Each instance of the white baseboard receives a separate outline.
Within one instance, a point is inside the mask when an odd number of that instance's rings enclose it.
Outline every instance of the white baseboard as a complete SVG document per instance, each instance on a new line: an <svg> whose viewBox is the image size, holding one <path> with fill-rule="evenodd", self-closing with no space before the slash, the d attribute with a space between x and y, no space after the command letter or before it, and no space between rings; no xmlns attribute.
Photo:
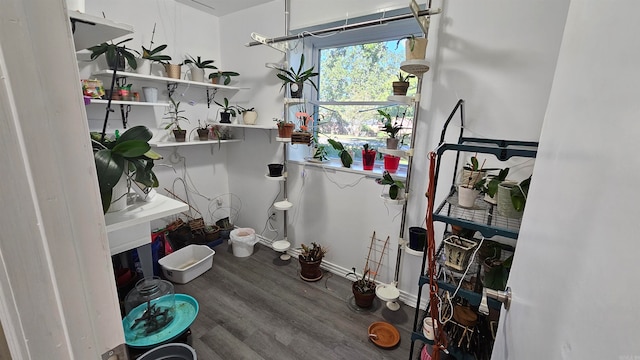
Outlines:
<svg viewBox="0 0 640 360"><path fill-rule="evenodd" d="M346 278L346 274L351 272L351 270L337 265L327 261L323 260L320 267L340 277ZM409 306L415 309L417 301L417 295L408 293L400 289L399 288L400 296L400 301ZM260 243L271 248L272 240L259 235L255 235L259 238ZM300 249L290 249L286 252L294 258L296 258L300 253ZM428 301L428 296L422 296L422 300L420 306L421 310L425 308ZM428 291L428 287L424 287L423 292Z"/></svg>

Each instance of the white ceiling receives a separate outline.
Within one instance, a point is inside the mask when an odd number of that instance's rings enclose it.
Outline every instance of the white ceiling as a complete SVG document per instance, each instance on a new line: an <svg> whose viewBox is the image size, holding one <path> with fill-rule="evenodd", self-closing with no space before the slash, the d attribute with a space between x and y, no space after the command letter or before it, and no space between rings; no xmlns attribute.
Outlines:
<svg viewBox="0 0 640 360"><path fill-rule="evenodd" d="M255 6L267 3L274 0L176 0L176 1L219 17L235 12Z"/></svg>

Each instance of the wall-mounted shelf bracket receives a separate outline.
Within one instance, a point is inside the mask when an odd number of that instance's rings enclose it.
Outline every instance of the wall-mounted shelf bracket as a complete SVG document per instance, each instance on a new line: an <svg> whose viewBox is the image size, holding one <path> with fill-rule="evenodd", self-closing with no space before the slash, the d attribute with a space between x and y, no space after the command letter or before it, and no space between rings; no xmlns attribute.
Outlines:
<svg viewBox="0 0 640 360"><path fill-rule="evenodd" d="M288 43L284 42L278 43L274 43L269 40L272 40L262 35L261 35L254 32L252 33L251 34L251 38L256 41L263 44L268 46L283 53L286 53L288 49Z"/></svg>
<svg viewBox="0 0 640 360"><path fill-rule="evenodd" d="M174 93L178 86L178 83L167 83L167 89L169 97L172 97Z"/></svg>
<svg viewBox="0 0 640 360"><path fill-rule="evenodd" d="M411 0L411 2L409 6L412 13L422 30L426 37L427 34L428 36L428 31L430 22L430 18L427 16L420 16L419 13L421 10L419 6L415 0ZM441 12L440 8L435 11L430 13L439 13Z"/></svg>
<svg viewBox="0 0 640 360"><path fill-rule="evenodd" d="M211 108L210 107L211 102L214 100L216 93L217 95L218 88L214 88L211 92L207 87L206 91L207 103L207 108Z"/></svg>

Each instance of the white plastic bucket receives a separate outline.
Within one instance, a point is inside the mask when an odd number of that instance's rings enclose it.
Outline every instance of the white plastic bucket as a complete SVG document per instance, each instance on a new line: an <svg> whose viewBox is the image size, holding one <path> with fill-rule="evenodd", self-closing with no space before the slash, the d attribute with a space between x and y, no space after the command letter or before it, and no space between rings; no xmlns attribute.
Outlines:
<svg viewBox="0 0 640 360"><path fill-rule="evenodd" d="M253 254L254 246L258 241L254 229L248 228L239 228L231 231L230 236L229 242L231 243L234 256L239 257L247 257Z"/></svg>

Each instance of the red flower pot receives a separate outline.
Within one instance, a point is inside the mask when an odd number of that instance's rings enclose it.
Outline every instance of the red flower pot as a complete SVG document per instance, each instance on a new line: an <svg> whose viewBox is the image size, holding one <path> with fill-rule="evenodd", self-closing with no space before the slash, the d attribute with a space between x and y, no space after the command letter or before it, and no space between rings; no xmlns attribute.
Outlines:
<svg viewBox="0 0 640 360"><path fill-rule="evenodd" d="M385 154L384 157L384 169L388 171L390 173L396 173L398 169L400 161L400 157L395 156L387 154Z"/></svg>
<svg viewBox="0 0 640 360"><path fill-rule="evenodd" d="M369 150L365 152L365 150L362 150L362 151L363 170L373 170L374 164L375 163L376 151L374 150Z"/></svg>

